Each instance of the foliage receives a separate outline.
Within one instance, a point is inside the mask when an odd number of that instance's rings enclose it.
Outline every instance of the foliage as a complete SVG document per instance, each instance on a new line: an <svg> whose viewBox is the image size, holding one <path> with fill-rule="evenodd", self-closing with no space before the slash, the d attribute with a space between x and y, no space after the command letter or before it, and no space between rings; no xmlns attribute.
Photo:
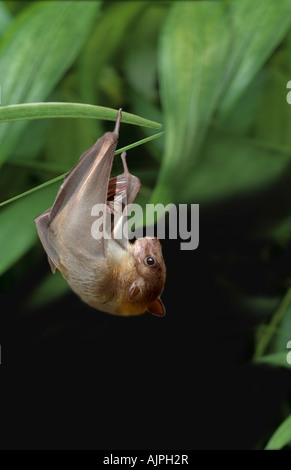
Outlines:
<svg viewBox="0 0 291 470"><path fill-rule="evenodd" d="M198 203L211 212L219 205L227 205L245 198L248 202L253 219L246 235L253 242L260 241L263 249L255 255L260 264L276 262L278 250L284 258L290 255L291 239L290 205L285 202L290 198L291 162L291 108L286 101L286 85L291 75L291 13L289 0L232 1L215 2L74 2L0 2L0 61L1 79L0 136L0 202L9 202L0 208L0 274L16 271L23 277L29 265L25 253L30 252L35 266L45 256L39 246L33 219L51 205L63 174L73 166L83 152L109 127L105 120L114 121L118 107L125 109L119 146L131 148L146 142L139 150L139 157L130 151L128 157L131 172L142 178L143 186L140 202ZM255 361L271 365L288 367L286 360L286 345L291 336L290 270L271 281L271 294L254 289L250 295L229 276L227 280L239 293L234 301L250 315L260 316L261 325L255 336ZM68 289L61 276L47 278L39 281L27 298L27 310L35 309L61 296ZM269 442L267 448L279 447L277 434ZM118 171L121 163L115 162L114 171ZM289 417L280 432L290 425ZM154 133L163 126L164 133Z"/></svg>

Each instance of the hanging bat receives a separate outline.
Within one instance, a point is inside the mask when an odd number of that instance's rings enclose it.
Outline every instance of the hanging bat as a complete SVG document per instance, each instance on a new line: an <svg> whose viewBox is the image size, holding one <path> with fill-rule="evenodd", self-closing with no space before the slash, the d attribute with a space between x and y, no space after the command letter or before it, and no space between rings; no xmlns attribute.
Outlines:
<svg viewBox="0 0 291 470"><path fill-rule="evenodd" d="M85 302L96 309L113 314L126 316L141 314L148 311L157 316L162 316L166 313L160 297L165 283L166 271L159 240L155 238L147 237L137 239L132 244L128 238L128 233L124 235L123 230L121 238L115 240L114 235L119 226L124 227L126 216L123 209L133 203L141 187L140 180L128 172L124 151L121 155L124 171L120 176L110 178L114 155L117 143L121 118L121 108L118 113L114 131L105 133L93 146L83 153L75 167L67 174L58 192L52 207L35 219L38 234L47 255L53 273L58 269L76 294ZM104 204L103 225L111 232L111 237L101 237L97 239L92 236L92 208L97 204Z"/></svg>

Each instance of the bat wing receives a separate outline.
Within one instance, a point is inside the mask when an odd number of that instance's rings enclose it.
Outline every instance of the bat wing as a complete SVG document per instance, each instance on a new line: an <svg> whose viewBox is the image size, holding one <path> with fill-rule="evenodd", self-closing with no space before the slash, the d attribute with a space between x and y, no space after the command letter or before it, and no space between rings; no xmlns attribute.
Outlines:
<svg viewBox="0 0 291 470"><path fill-rule="evenodd" d="M58 260L58 256L55 248L48 238L50 219L50 209L45 212L36 218L35 221L40 239L45 250L48 256L48 260L53 273L55 274L56 268L60 269Z"/></svg>
<svg viewBox="0 0 291 470"><path fill-rule="evenodd" d="M107 207L107 197L109 180L116 148L121 118L121 109L119 111L114 131L105 133L94 145L84 152L76 166L67 174L58 192L53 207L34 220L36 224L40 238L50 260L58 268L58 260L62 245L83 257L91 258L106 257L104 237L96 240L91 233L91 228L94 220L91 215L93 206L97 204L102 204ZM107 212L103 216L106 218Z"/></svg>

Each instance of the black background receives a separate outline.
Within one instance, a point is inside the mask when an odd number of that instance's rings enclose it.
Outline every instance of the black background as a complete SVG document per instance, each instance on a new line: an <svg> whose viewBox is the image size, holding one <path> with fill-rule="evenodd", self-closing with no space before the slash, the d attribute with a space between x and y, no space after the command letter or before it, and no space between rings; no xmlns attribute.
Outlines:
<svg viewBox="0 0 291 470"><path fill-rule="evenodd" d="M36 280L48 273L49 268L45 257L27 276L15 290L1 294L2 303L7 307L1 316L2 363L1 367L2 449L181 449L246 449L261 448L280 421L280 412L291 387L289 370L252 365L254 331L259 319L245 311L240 302L240 294L269 291L268 272L275 268L282 273L290 265L288 256L275 266L266 266L257 260L262 244L248 240L246 236L255 216L256 209L251 210L246 200L230 207L220 206L210 210L200 205L200 245L195 251L180 251L180 240L162 240L163 252L167 267L167 281L162 298L168 312L163 319L147 314L133 318L121 318L98 312L85 305L73 294L32 314L24 310L23 301Z"/></svg>

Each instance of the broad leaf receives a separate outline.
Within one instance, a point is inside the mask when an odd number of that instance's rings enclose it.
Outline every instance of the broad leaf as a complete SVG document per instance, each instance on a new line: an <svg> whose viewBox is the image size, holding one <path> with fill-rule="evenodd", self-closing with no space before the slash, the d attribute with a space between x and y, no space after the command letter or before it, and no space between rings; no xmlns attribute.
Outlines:
<svg viewBox="0 0 291 470"><path fill-rule="evenodd" d="M215 132L210 132L208 141L201 152L201 158L192 174L185 178L185 183L180 189L180 199L185 202L189 201L204 202L213 202L244 193L260 189L275 181L281 175L283 171L290 162L290 157L288 153L284 153L243 137L230 136L225 133Z"/></svg>
<svg viewBox="0 0 291 470"><path fill-rule="evenodd" d="M278 3L273 0L259 0L255 1L251 0L237 1L229 1L227 10L229 22L227 29L231 35L231 47L229 53L229 57L221 90L222 91L219 102L219 112L221 119L224 119L238 101L246 88L290 28L291 20L290 0L280 0Z"/></svg>
<svg viewBox="0 0 291 470"><path fill-rule="evenodd" d="M94 22L96 13L100 7L100 2L81 2L68 1L64 2L39 2L29 7L19 15L7 32L0 43L0 69L6 72L1 75L2 105L7 105L40 101L46 98L76 58L87 37ZM4 124L0 125L0 139L1 143L0 156L0 162L4 161L16 143L27 124L26 122Z"/></svg>
<svg viewBox="0 0 291 470"><path fill-rule="evenodd" d="M146 6L147 2L138 1L138 2L123 2L111 3L108 7L98 19L96 23L93 31L85 47L79 62L80 66L78 71L80 84L80 92L82 100L89 103L100 102L96 98L98 95L98 83L102 69L107 62L119 51L123 43L125 37L131 29L131 24L138 14L140 14L142 9Z"/></svg>
<svg viewBox="0 0 291 470"><path fill-rule="evenodd" d="M168 202L173 198L177 200L181 186L185 183L185 176L191 171L211 120L214 109L217 104L218 94L226 61L229 41L225 12L220 2L178 2L171 5L170 10L166 18L159 46L159 71L162 103L164 112L165 136L165 150L154 200L160 202Z"/></svg>
<svg viewBox="0 0 291 470"><path fill-rule="evenodd" d="M281 55L276 54L275 57L267 69L267 79L262 98L256 114L256 119L254 127L254 134L259 138L290 149L291 139L291 107L286 101L286 96L289 91L285 88L289 78L288 72L285 70L284 63L281 65ZM283 58L286 58L285 53Z"/></svg>
<svg viewBox="0 0 291 470"><path fill-rule="evenodd" d="M289 443L291 442L291 416L288 416L281 424L274 433L268 442L265 448L265 450L279 450L281 449Z"/></svg>
<svg viewBox="0 0 291 470"><path fill-rule="evenodd" d="M13 17L9 11L4 3L5 2L0 2L0 36L4 35L3 34L8 28L11 24L13 20Z"/></svg>

